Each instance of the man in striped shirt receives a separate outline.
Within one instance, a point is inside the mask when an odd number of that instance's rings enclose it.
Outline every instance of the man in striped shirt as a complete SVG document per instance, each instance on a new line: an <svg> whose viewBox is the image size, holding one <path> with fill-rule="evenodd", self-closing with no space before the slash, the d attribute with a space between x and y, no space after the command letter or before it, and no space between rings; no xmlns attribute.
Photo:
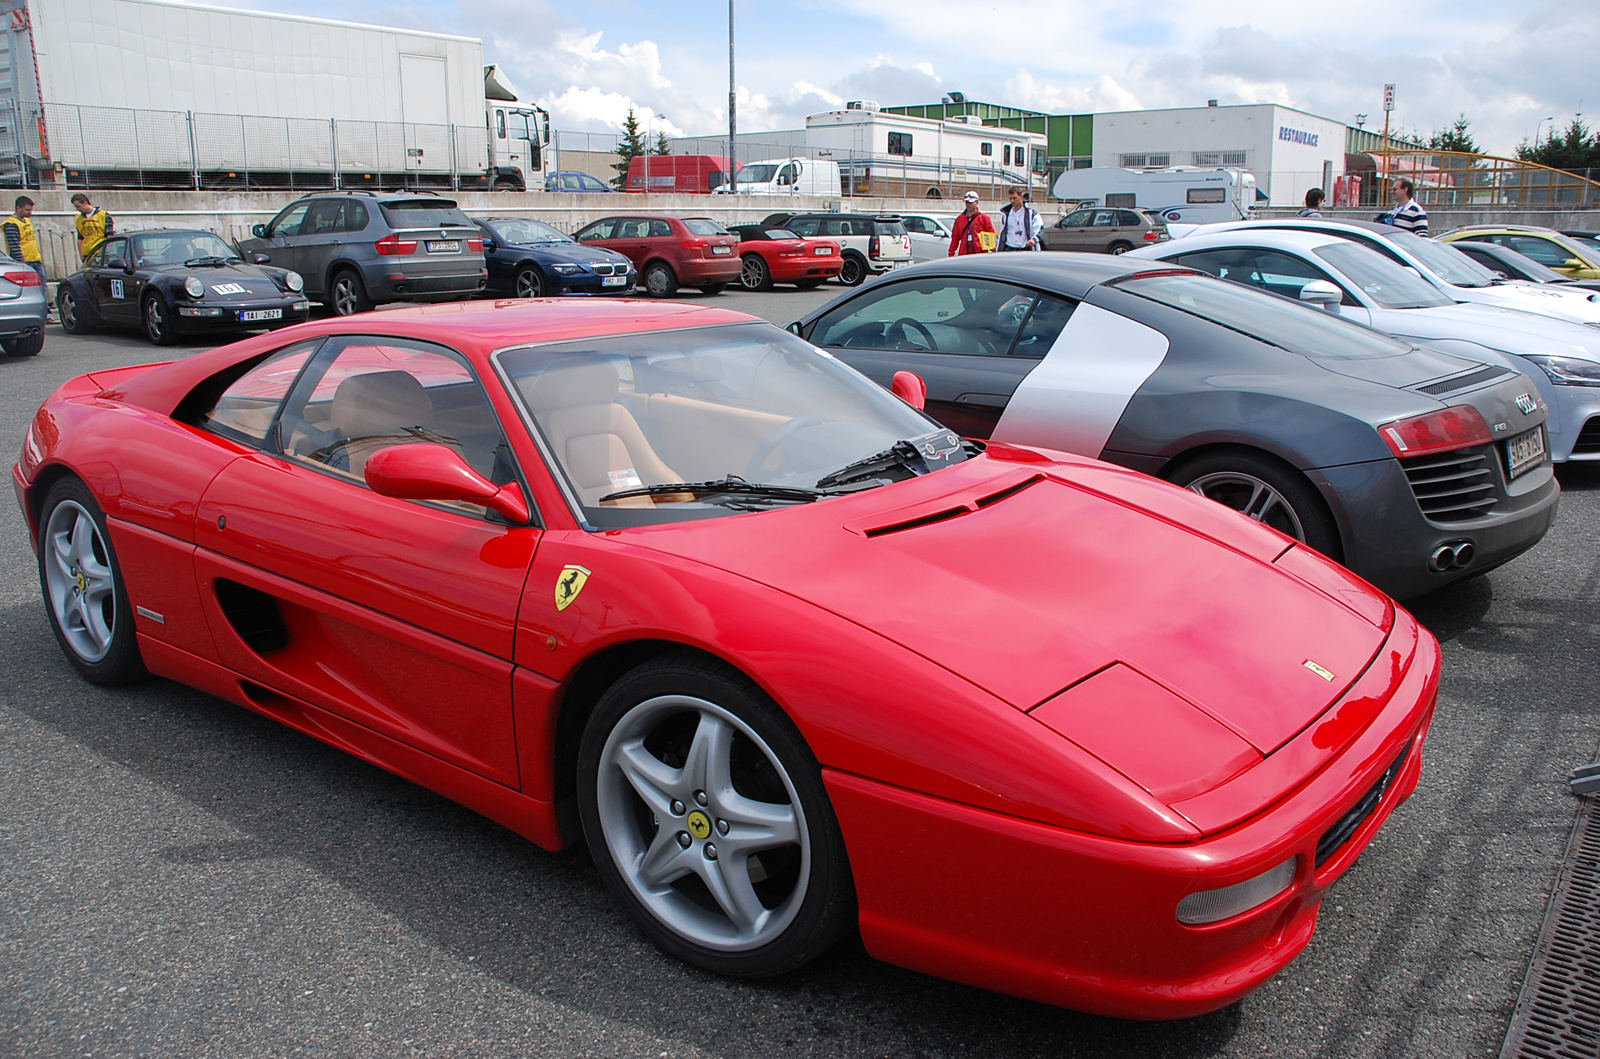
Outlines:
<svg viewBox="0 0 1600 1059"><path fill-rule="evenodd" d="M1426 212L1413 196L1413 185L1410 180L1403 178L1396 178L1392 185L1394 206L1378 218L1379 221L1425 237L1429 234L1428 220Z"/></svg>

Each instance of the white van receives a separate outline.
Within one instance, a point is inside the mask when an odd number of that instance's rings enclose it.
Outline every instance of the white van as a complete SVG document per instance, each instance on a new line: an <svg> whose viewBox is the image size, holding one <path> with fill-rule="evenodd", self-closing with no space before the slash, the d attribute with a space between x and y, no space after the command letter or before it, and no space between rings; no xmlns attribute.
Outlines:
<svg viewBox="0 0 1600 1059"><path fill-rule="evenodd" d="M771 196L803 195L837 197L841 194L840 166L832 159L782 158L749 162L740 167L735 180L737 192L741 194ZM717 195L735 191L726 184L715 189Z"/></svg>
<svg viewBox="0 0 1600 1059"><path fill-rule="evenodd" d="M1201 224L1249 219L1256 203L1256 179L1243 169L1182 166L1153 170L1101 167L1065 171L1052 188L1055 197L1066 203L1091 204L1099 206L1142 209L1160 214L1168 223Z"/></svg>

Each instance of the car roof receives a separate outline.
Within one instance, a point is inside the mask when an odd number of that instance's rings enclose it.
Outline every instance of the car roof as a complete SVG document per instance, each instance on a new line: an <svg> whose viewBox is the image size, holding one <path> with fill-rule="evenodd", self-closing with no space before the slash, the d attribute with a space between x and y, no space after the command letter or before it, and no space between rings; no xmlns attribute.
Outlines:
<svg viewBox="0 0 1600 1059"><path fill-rule="evenodd" d="M1150 252L1151 257L1163 257L1189 248L1202 249L1235 244L1286 250L1294 250L1308 253L1319 247L1350 242L1345 236L1332 232L1272 228L1251 224L1237 226L1229 225L1218 231L1206 231L1210 226L1204 226L1184 237L1157 245L1160 253ZM1144 248L1133 252L1136 256L1145 257Z"/></svg>
<svg viewBox="0 0 1600 1059"><path fill-rule="evenodd" d="M1354 231L1386 237L1392 237L1403 229L1372 221L1349 219L1268 218L1239 222L1227 222L1252 227L1267 227L1314 231Z"/></svg>
<svg viewBox="0 0 1600 1059"><path fill-rule="evenodd" d="M1090 253L1051 252L1041 253L967 255L935 260L894 270L895 281L922 275L957 276L978 276L1052 290L1072 298L1081 298L1094 286L1135 273L1155 270L1147 260ZM1159 270L1168 271L1172 267L1163 263Z"/></svg>

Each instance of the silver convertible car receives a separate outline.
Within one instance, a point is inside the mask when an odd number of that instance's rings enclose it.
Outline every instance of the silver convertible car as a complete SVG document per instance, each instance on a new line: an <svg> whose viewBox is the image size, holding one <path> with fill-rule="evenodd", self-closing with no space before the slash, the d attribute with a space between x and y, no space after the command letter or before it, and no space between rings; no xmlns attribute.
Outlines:
<svg viewBox="0 0 1600 1059"><path fill-rule="evenodd" d="M1335 558L1393 596L1409 598L1504 563L1538 542L1554 518L1560 492L1547 454L1546 407L1530 379L1508 367L1415 346L1276 296L1187 269L1124 257L1063 253L971 256L905 267L790 324L791 330L903 396L924 400L927 413L966 436L1083 454L1147 472L1215 499Z"/></svg>

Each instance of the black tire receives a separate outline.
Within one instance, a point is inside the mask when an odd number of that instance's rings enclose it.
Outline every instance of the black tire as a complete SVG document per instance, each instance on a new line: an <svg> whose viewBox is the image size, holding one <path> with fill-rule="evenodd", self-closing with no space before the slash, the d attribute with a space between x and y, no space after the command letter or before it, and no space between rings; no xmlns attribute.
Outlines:
<svg viewBox="0 0 1600 1059"><path fill-rule="evenodd" d="M867 278L868 270L865 260L857 254L847 252L843 259L843 266L838 278L841 284L848 286L858 286Z"/></svg>
<svg viewBox="0 0 1600 1059"><path fill-rule="evenodd" d="M149 341L158 346L169 346L176 343L178 337L175 325L175 315L158 294L153 293L145 298L141 308L141 319L145 335Z"/></svg>
<svg viewBox="0 0 1600 1059"><path fill-rule="evenodd" d="M509 178L495 179L491 186L491 190L497 192L512 192L524 190L517 180Z"/></svg>
<svg viewBox="0 0 1600 1059"><path fill-rule="evenodd" d="M810 278L808 279L796 280L794 284L799 290L812 290L818 288L825 280L818 278Z"/></svg>
<svg viewBox="0 0 1600 1059"><path fill-rule="evenodd" d="M791 720L746 676L716 660L675 652L647 662L623 677L604 694L585 727L577 763L579 809L585 835L598 869L614 898L647 937L668 953L705 970L738 977L766 977L791 971L824 952L856 922L856 902L842 835L821 779L820 767ZM648 809L616 761L635 752L628 745L635 733L649 737L636 745L677 776L671 788L658 788L660 807ZM758 802L767 819L786 819L796 838L792 844L739 846L738 809ZM697 780L689 750L697 744L724 755L728 787L687 793ZM763 909L748 931L727 911L735 889ZM663 882L646 883L649 861L625 856L640 843L654 852ZM706 880L719 881L727 905L719 904ZM727 733L723 742L697 737L712 730Z"/></svg>
<svg viewBox="0 0 1600 1059"><path fill-rule="evenodd" d="M729 283L723 282L716 283L704 284L699 287L703 294L712 296L721 294L727 287Z"/></svg>
<svg viewBox="0 0 1600 1059"><path fill-rule="evenodd" d="M742 260L741 283L746 290L755 291L765 291L772 289L773 283L770 269L765 260L757 253L745 254Z"/></svg>
<svg viewBox="0 0 1600 1059"><path fill-rule="evenodd" d="M336 316L343 317L369 311L373 308L373 303L359 274L354 269L341 269L332 276L329 286L327 304Z"/></svg>
<svg viewBox="0 0 1600 1059"><path fill-rule="evenodd" d="M34 356L42 351L46 337L41 333L36 335L17 337L0 341L0 348L6 356L26 357Z"/></svg>
<svg viewBox="0 0 1600 1059"><path fill-rule="evenodd" d="M65 333L76 335L86 334L94 329L94 323L88 316L88 309L79 299L77 294L66 282L58 285L57 305L61 326Z"/></svg>
<svg viewBox="0 0 1600 1059"><path fill-rule="evenodd" d="M90 682L105 685L123 684L147 676L139 653L134 624L134 613L101 509L90 490L77 478L63 478L48 489L39 519L39 574L48 619L67 660ZM109 593L100 592L94 603L88 602L91 590L109 586Z"/></svg>
<svg viewBox="0 0 1600 1059"><path fill-rule="evenodd" d="M1291 466L1264 453L1245 449L1229 449L1212 452L1184 462L1162 476L1175 484L1193 490L1281 531L1338 561L1342 556L1341 542L1336 523L1316 488Z"/></svg>
<svg viewBox="0 0 1600 1059"><path fill-rule="evenodd" d="M540 270L536 267L529 265L518 270L514 278L513 294L519 298L539 298L545 296L545 290L544 279Z"/></svg>
<svg viewBox="0 0 1600 1059"><path fill-rule="evenodd" d="M651 263L645 268L642 278L644 287L649 294L656 297L670 297L676 294L680 283L671 267L664 262L657 261Z"/></svg>
<svg viewBox="0 0 1600 1059"><path fill-rule="evenodd" d="M1133 248L1131 244L1119 241L1112 244L1107 248L1107 253L1114 255L1120 255L1128 252Z"/></svg>

